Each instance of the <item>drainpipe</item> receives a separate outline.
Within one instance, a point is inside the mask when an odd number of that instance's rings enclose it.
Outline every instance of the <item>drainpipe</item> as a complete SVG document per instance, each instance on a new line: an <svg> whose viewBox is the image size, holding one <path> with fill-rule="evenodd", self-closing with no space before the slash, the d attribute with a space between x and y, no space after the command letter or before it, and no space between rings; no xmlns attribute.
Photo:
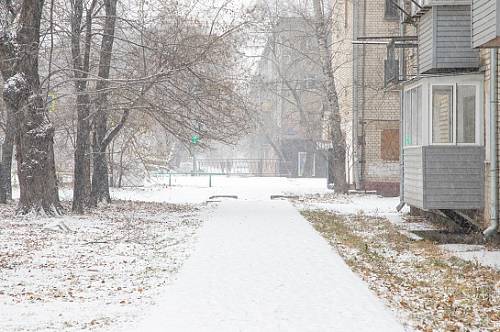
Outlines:
<svg viewBox="0 0 500 332"><path fill-rule="evenodd" d="M352 156L353 160L354 180L355 188L360 190L361 184L360 159L359 140L358 142L359 134L359 107L358 100L359 102L358 94L359 70L358 66L359 52L358 45L353 44L353 68L353 83L352 106L353 113L352 124L352 144L353 154ZM359 5L357 0L352 1L353 11L353 40L356 41L358 37L359 11Z"/></svg>
<svg viewBox="0 0 500 332"><path fill-rule="evenodd" d="M397 209L399 211L403 208L404 204L404 149L404 139L403 135L404 127L403 119L404 97L404 90L402 86L400 86L400 203ZM406 66L405 61L405 57L404 48L401 48L399 53L399 71L400 75L399 80L404 82L406 79L406 73L405 68ZM400 36L405 36L405 31L404 24L400 21Z"/></svg>
<svg viewBox="0 0 500 332"><path fill-rule="evenodd" d="M366 190L366 136L365 119L366 97L366 89L365 85L366 77L366 44L364 44L360 47L362 47L361 78L361 96L357 96L361 98L361 109L358 109L359 116L360 129L360 133L362 140L360 143L360 186L359 190ZM362 23L361 27L363 36L367 36L367 31L366 26L368 10L367 9L367 0L363 0L363 4L362 13L363 11L362 19ZM358 133L359 135L359 128Z"/></svg>
<svg viewBox="0 0 500 332"><path fill-rule="evenodd" d="M497 233L499 224L498 219L498 183L497 160L498 156L497 149L497 109L498 93L497 89L498 85L498 67L497 49L492 49L490 52L490 105L489 109L490 121L490 198L490 219L491 223L490 227L485 230L484 233L485 238L489 238L493 236Z"/></svg>

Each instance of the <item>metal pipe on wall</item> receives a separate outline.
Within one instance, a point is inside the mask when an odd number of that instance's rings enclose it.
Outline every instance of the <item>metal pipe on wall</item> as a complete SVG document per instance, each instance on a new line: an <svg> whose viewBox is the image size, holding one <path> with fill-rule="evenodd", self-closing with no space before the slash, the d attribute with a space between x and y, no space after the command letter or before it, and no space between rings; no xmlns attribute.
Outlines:
<svg viewBox="0 0 500 332"><path fill-rule="evenodd" d="M490 219L491 225L483 233L486 238L489 238L495 235L498 231L499 224L498 215L498 172L497 168L498 164L497 162L498 154L497 146L498 146L497 124L498 98L498 50L493 48L490 52L490 101L489 105L490 127L490 167Z"/></svg>
<svg viewBox="0 0 500 332"><path fill-rule="evenodd" d="M358 130L359 121L358 117L359 113L358 96L358 68L359 48L360 46L353 44L353 68L352 66L353 74L353 82L352 105L353 114L352 123L352 153L354 176L354 180L355 188L360 188L360 177L361 179L359 160L359 144L358 139L359 135ZM352 3L353 9L353 41L357 40L359 34L358 30L359 18L359 7L358 0L354 0Z"/></svg>
<svg viewBox="0 0 500 332"><path fill-rule="evenodd" d="M404 139L403 135L404 121L403 115L404 103L404 90L405 89L401 88L400 93L400 117L399 115L400 123L400 205L398 205L398 212L402 209L404 202L404 147ZM405 57L404 48L401 48L399 53L399 81L406 81ZM400 26L400 37L403 37L405 34L405 29L401 19Z"/></svg>

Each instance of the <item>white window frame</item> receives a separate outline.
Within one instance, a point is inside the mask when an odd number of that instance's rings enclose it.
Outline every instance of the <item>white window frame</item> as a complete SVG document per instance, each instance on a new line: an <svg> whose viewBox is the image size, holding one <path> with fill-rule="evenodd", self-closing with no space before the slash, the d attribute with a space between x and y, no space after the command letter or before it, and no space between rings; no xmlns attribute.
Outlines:
<svg viewBox="0 0 500 332"><path fill-rule="evenodd" d="M465 74L461 75L434 77L425 77L406 83L403 89L403 96L408 91L422 85L422 142L419 146L439 145L440 146L484 146L484 116L483 112L484 104L484 74ZM476 136L475 143L456 143L456 123L454 123L453 133L454 138L452 143L433 143L432 130L433 123L432 118L432 86L442 86L445 85L454 85L453 112L456 112L456 105L457 98L455 89L457 85L469 85L476 86L476 126L475 134ZM418 145L404 145L404 141L402 138L401 143L404 149L416 147ZM401 110L403 113L405 105L403 104ZM454 113L454 121L456 121L456 117Z"/></svg>
<svg viewBox="0 0 500 332"><path fill-rule="evenodd" d="M482 145L481 139L482 101L482 91L480 82L466 82L468 81L460 82L454 81L447 83L446 82L440 83L431 83L428 91L429 95L428 108L429 116L428 114L429 122L429 134L430 136L429 145L453 146L457 145L462 146L478 146ZM435 143L433 135L433 91L434 87L438 87L440 86L452 86L452 115L453 119L452 124L452 142L444 143ZM457 91L458 86L475 86L476 90L475 119L475 143L457 143L457 106L458 96Z"/></svg>
<svg viewBox="0 0 500 332"><path fill-rule="evenodd" d="M410 147L420 146L424 145L424 138L425 134L424 127L425 129L424 122L424 115L426 111L425 108L424 97L424 93L425 85L420 83L419 84L413 85L409 88L404 90L403 93L404 97L404 101L402 106L403 118L402 116L403 121L402 134L401 132L402 137L401 141L403 145L403 148ZM421 123L419 127L420 135L420 144L414 144L412 136L412 143L406 146L406 123L405 112L407 93L411 96L411 91L420 87L421 89L421 98L422 98L420 106L421 108L421 113L420 117L421 119ZM410 128L410 132L413 134L412 130L413 126L413 118L412 116L413 114L410 110L410 116L412 120ZM410 109L412 106L410 98Z"/></svg>

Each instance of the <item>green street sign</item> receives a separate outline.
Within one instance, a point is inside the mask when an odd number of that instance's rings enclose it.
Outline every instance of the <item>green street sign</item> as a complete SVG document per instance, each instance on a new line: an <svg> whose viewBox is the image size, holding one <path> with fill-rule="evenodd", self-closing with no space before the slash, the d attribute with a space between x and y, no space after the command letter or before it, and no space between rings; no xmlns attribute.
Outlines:
<svg viewBox="0 0 500 332"><path fill-rule="evenodd" d="M197 144L199 143L200 139L199 135L192 135L191 139L191 143L193 144Z"/></svg>
<svg viewBox="0 0 500 332"><path fill-rule="evenodd" d="M48 111L52 113L56 111L56 97L55 93L51 92L48 95L48 102L49 108L48 106Z"/></svg>

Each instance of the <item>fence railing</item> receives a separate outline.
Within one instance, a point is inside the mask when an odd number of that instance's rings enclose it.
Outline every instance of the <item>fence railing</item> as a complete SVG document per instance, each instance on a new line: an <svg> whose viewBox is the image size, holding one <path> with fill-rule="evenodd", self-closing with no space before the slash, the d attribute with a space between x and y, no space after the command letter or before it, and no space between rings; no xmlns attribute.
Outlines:
<svg viewBox="0 0 500 332"><path fill-rule="evenodd" d="M285 170L286 168L281 161L277 159L202 159L196 161L196 165L195 172L200 173L213 173L229 175L267 176L282 176L287 175Z"/></svg>

